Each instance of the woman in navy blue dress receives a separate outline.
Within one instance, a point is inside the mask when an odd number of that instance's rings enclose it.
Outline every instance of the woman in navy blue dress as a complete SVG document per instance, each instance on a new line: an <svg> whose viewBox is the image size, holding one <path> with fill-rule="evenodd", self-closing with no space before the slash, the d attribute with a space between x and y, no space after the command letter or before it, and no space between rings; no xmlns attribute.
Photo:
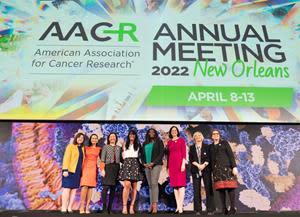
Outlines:
<svg viewBox="0 0 300 217"><path fill-rule="evenodd" d="M85 137L83 133L78 133L75 137L73 143L68 145L64 154L62 173L63 171L62 184L63 189L62 196L62 206L61 211L63 212L67 212L71 213L76 193L76 191L80 186L80 182L81 172L84 155L84 145L83 147Z"/></svg>

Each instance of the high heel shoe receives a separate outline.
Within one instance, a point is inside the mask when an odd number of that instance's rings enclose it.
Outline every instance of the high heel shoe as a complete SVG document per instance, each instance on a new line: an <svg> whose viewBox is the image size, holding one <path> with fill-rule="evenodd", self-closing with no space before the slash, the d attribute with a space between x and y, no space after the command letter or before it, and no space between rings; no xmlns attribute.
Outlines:
<svg viewBox="0 0 300 217"><path fill-rule="evenodd" d="M157 209L157 203L153 203L153 205L152 214L156 214L158 210Z"/></svg>
<svg viewBox="0 0 300 217"><path fill-rule="evenodd" d="M153 206L153 202L150 207L150 211L149 209L148 214L152 214Z"/></svg>
<svg viewBox="0 0 300 217"><path fill-rule="evenodd" d="M61 209L61 213L65 213L63 214L67 213L67 210L66 209Z"/></svg>
<svg viewBox="0 0 300 217"><path fill-rule="evenodd" d="M123 205L122 215L123 214L128 214L127 207L127 205Z"/></svg>
<svg viewBox="0 0 300 217"><path fill-rule="evenodd" d="M228 215L235 215L237 211L236 210L235 208L230 208L229 213L228 211Z"/></svg>
<svg viewBox="0 0 300 217"><path fill-rule="evenodd" d="M79 214L85 214L85 213L84 209L80 209L79 212Z"/></svg>
<svg viewBox="0 0 300 217"><path fill-rule="evenodd" d="M130 208L129 213L131 214L135 214L134 207L134 205L130 205Z"/></svg>
<svg viewBox="0 0 300 217"><path fill-rule="evenodd" d="M223 208L223 213L224 215L228 215L229 212L227 208L225 208L224 210Z"/></svg>

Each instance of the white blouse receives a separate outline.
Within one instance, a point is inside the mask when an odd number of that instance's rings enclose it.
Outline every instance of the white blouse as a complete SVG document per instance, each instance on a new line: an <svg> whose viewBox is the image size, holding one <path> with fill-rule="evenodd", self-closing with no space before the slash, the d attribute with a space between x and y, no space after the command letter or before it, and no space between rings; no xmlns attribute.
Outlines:
<svg viewBox="0 0 300 217"><path fill-rule="evenodd" d="M126 147L124 145L123 154L123 159L130 158L138 158L138 156L139 150L134 151L136 150L134 150L134 145L132 144L130 144L128 149L124 148Z"/></svg>

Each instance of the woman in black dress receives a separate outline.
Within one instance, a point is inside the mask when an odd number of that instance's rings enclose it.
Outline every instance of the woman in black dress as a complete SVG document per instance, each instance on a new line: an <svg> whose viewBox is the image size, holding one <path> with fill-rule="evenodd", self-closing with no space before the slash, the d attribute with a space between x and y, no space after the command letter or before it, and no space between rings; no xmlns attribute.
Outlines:
<svg viewBox="0 0 300 217"><path fill-rule="evenodd" d="M116 134L117 133L110 133L107 138L107 143L103 148L101 154L101 160L105 165L101 172L101 173L103 177L103 189L102 194L103 206L103 210L108 212L110 214L112 207L114 197L115 193L115 187L117 183L118 176L120 168L120 163L122 158L121 155L122 151L120 146L117 145L118 138ZM106 201L108 189L110 189L108 208L106 205Z"/></svg>
<svg viewBox="0 0 300 217"><path fill-rule="evenodd" d="M220 132L216 128L212 132L212 138L213 142L211 145L212 158L212 162L214 185L215 188L219 193L222 205L223 212L225 215L230 214L236 214L235 203L235 188L238 188L237 177L238 171L236 165L235 159L231 148L229 144L226 140L221 140ZM230 203L230 210L228 211L226 204L226 191L228 192Z"/></svg>

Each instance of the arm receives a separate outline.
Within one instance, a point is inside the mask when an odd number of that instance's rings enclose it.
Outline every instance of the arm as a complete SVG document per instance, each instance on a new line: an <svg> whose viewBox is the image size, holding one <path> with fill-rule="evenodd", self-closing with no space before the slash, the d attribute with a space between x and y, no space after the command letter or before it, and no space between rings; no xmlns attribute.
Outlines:
<svg viewBox="0 0 300 217"><path fill-rule="evenodd" d="M225 147L226 147L226 151L230 164L231 168L237 167L236 166L236 164L234 156L231 148L228 142L226 141L224 141Z"/></svg>
<svg viewBox="0 0 300 217"><path fill-rule="evenodd" d="M68 171L68 169L71 157L71 148L70 143L66 148L63 159L63 165L62 170L64 171Z"/></svg>
<svg viewBox="0 0 300 217"><path fill-rule="evenodd" d="M184 139L182 139L181 150L180 149L181 153L182 162L181 165L181 172L185 171L186 167L186 145Z"/></svg>
<svg viewBox="0 0 300 217"><path fill-rule="evenodd" d="M199 166L199 164L196 160L194 156L194 153L192 153L196 150L193 148L195 146L191 146L189 152L189 160L191 163L193 165L197 167Z"/></svg>
<svg viewBox="0 0 300 217"><path fill-rule="evenodd" d="M146 145L144 144L143 144L143 145L140 149L140 159L143 166L146 162L145 161L144 145Z"/></svg>
<svg viewBox="0 0 300 217"><path fill-rule="evenodd" d="M123 153L123 148L118 149L120 150L120 162L123 163L124 162Z"/></svg>
<svg viewBox="0 0 300 217"><path fill-rule="evenodd" d="M213 171L215 164L215 149L214 151L215 148L213 142L212 145L211 143L209 147L210 162L211 168Z"/></svg>
<svg viewBox="0 0 300 217"><path fill-rule="evenodd" d="M101 174L104 178L105 176L105 165L106 155L107 149L106 151L106 147L105 145L102 149L101 153L100 166Z"/></svg>
<svg viewBox="0 0 300 217"><path fill-rule="evenodd" d="M206 154L204 160L203 158L204 162L203 164L206 168L210 163L211 159L210 158L210 147L207 145L203 145L203 148Z"/></svg>
<svg viewBox="0 0 300 217"><path fill-rule="evenodd" d="M167 170L169 167L168 168L169 165L169 157L170 153L169 155L168 143L164 149L164 152L167 157Z"/></svg>
<svg viewBox="0 0 300 217"><path fill-rule="evenodd" d="M159 163L162 159L164 155L164 146L161 140L159 139L155 142L157 142L159 150L159 154L157 156L153 161L152 163L155 165Z"/></svg>
<svg viewBox="0 0 300 217"><path fill-rule="evenodd" d="M104 146L101 152L101 156L100 161L101 159L100 166L101 164L102 162L105 166L106 159L106 157L107 151L106 146Z"/></svg>
<svg viewBox="0 0 300 217"><path fill-rule="evenodd" d="M180 149L181 153L182 163L186 164L186 146L185 142L183 138L180 139L182 139L181 150Z"/></svg>
<svg viewBox="0 0 300 217"><path fill-rule="evenodd" d="M210 145L208 145L206 146L207 150L207 160L208 164L212 164L212 146Z"/></svg>

